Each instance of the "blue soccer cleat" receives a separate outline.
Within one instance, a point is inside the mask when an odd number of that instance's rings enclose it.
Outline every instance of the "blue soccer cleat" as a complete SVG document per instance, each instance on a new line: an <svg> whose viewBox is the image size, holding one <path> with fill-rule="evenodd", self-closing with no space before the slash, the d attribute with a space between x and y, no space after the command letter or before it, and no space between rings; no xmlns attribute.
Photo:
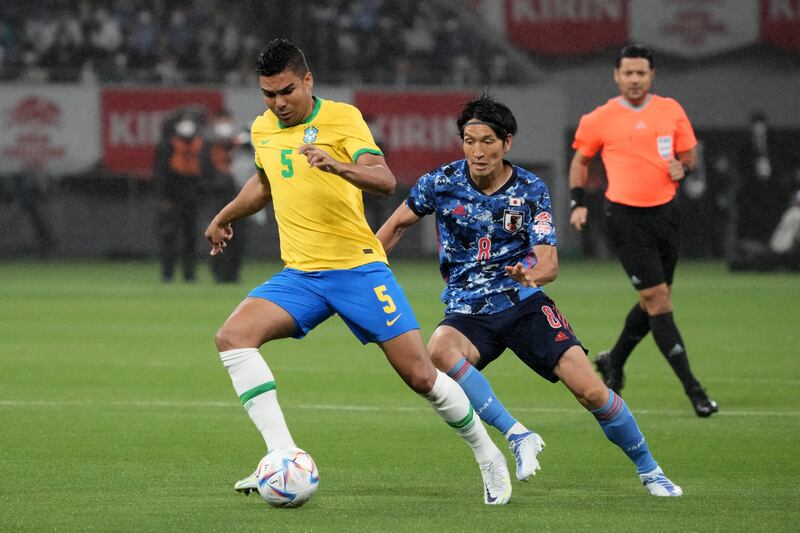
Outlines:
<svg viewBox="0 0 800 533"><path fill-rule="evenodd" d="M661 468L657 467L656 469L648 473L638 475L642 483L651 495L662 497L677 497L682 496L683 492L680 486L675 484L665 476Z"/></svg>
<svg viewBox="0 0 800 533"><path fill-rule="evenodd" d="M539 435L533 432L529 431L528 432L510 436L509 441L509 448L513 451L516 462L516 478L521 481L526 481L531 475L535 475L537 470L541 470L537 455L543 451L545 443Z"/></svg>

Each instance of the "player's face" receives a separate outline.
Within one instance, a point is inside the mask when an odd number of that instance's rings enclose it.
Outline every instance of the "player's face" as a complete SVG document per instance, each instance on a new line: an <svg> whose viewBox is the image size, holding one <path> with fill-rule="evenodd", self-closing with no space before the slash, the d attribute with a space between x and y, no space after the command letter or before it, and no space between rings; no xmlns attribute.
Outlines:
<svg viewBox="0 0 800 533"><path fill-rule="evenodd" d="M648 93L654 76L654 69L650 69L650 64L648 60L644 58L622 58L619 68L614 70L614 79L618 86L623 97L631 103L637 105L641 103Z"/></svg>
<svg viewBox="0 0 800 533"><path fill-rule="evenodd" d="M476 178L493 177L500 177L504 171L503 160L511 145L511 135L504 141L497 137L496 133L488 126L483 124L465 125L463 132L463 140L462 145L469 168L471 176Z"/></svg>
<svg viewBox="0 0 800 533"><path fill-rule="evenodd" d="M313 83L313 78L310 72L305 73L302 77L288 69L280 73L270 76L259 76L259 83L266 105L279 118L283 125L289 127L302 123L312 113L314 104L312 95Z"/></svg>

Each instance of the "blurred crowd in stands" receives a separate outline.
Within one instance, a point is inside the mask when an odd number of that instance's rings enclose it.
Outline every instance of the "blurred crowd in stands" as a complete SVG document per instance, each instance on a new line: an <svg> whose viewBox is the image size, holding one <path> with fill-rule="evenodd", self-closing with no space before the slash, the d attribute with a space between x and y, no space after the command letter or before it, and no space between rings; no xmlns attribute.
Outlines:
<svg viewBox="0 0 800 533"><path fill-rule="evenodd" d="M507 56L464 28L456 12L441 11L442 4L412 0L309 0L302 2L275 0L230 3L220 0L27 0L23 2L0 2L0 80L23 80L27 82L100 82L177 84L181 83L254 84L253 64L260 48L274 37L288 37L304 48L313 71L328 83L353 82L400 85L417 83L458 85L514 83Z"/></svg>

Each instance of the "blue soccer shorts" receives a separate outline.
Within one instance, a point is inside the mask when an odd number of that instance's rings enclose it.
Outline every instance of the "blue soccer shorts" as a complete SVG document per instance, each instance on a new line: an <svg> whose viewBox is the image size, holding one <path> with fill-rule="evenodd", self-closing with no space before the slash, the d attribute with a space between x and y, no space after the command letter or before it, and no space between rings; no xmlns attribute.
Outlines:
<svg viewBox="0 0 800 533"><path fill-rule="evenodd" d="M297 327L293 338L302 338L318 325L334 314L338 314L362 343L387 341L403 333L420 327L402 289L397 282L392 272L384 262L373 262L356 268L343 270L305 271L287 268L252 290L247 296L265 299L285 309L295 320Z"/></svg>

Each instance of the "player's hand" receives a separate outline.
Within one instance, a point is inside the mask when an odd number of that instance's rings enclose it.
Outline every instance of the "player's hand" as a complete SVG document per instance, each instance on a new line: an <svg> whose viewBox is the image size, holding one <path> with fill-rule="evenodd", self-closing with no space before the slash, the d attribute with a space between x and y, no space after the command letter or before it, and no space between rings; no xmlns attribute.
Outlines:
<svg viewBox="0 0 800 533"><path fill-rule="evenodd" d="M682 180L685 176L684 168L682 163L678 160L673 158L668 163L668 170L670 177L673 181L678 181Z"/></svg>
<svg viewBox="0 0 800 533"><path fill-rule="evenodd" d="M299 147L298 151L307 157L308 164L313 168L317 168L323 171L339 175L339 162L325 151L313 145L305 144Z"/></svg>
<svg viewBox="0 0 800 533"><path fill-rule="evenodd" d="M211 247L210 255L214 256L222 253L227 245L227 242L233 238L233 231L230 223L221 226L213 221L212 222L205 231L205 236Z"/></svg>
<svg viewBox="0 0 800 533"><path fill-rule="evenodd" d="M570 215L570 224L578 231L582 231L586 227L588 215L588 208L584 206L580 206L573 209Z"/></svg>
<svg viewBox="0 0 800 533"><path fill-rule="evenodd" d="M522 263L518 263L513 266L506 266L505 269L508 275L517 282L526 287L534 288L538 287L534 280L533 269L525 267Z"/></svg>

